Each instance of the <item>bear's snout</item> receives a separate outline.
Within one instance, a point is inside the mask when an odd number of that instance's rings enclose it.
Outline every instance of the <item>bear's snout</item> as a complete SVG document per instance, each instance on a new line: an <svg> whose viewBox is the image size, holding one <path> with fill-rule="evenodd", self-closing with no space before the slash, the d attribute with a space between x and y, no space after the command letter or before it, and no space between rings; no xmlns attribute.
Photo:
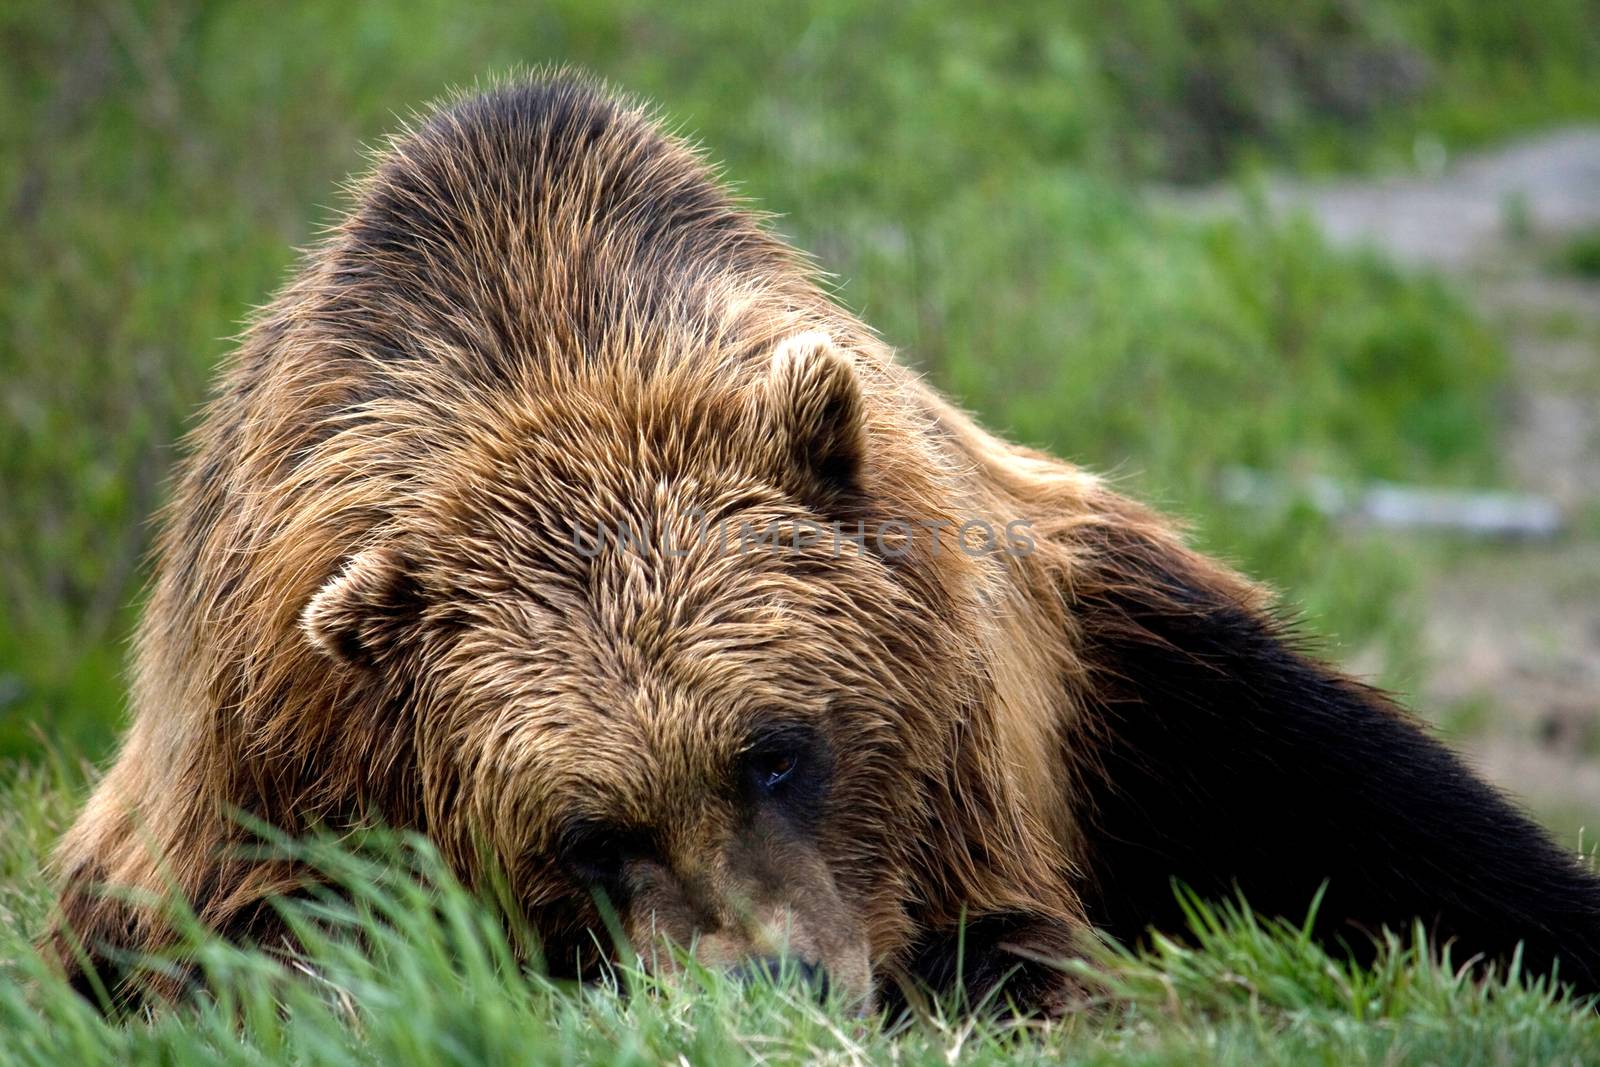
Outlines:
<svg viewBox="0 0 1600 1067"><path fill-rule="evenodd" d="M867 1006L873 999L868 939L857 916L844 902L824 856L813 844L783 837L767 828L765 832L731 835L714 844L711 834L695 835L699 848L683 843L669 855L636 860L626 874L625 930L647 967L662 975L677 974L685 957L698 965L745 981L759 977L801 982L821 997L838 996L850 1003Z"/></svg>

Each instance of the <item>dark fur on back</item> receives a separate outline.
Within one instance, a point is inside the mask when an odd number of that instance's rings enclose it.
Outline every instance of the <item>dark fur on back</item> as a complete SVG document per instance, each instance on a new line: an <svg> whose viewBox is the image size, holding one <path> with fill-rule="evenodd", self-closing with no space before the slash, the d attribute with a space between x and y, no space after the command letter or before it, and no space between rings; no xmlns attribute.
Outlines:
<svg viewBox="0 0 1600 1067"><path fill-rule="evenodd" d="M1319 931L1361 950L1366 934L1421 918L1465 953L1502 961L1522 941L1530 963L1595 991L1600 970L1597 882L1386 698L1304 655L1258 587L1188 549L1169 525L1070 464L996 440L934 393L818 285L806 263L724 193L699 155L635 106L577 78L524 79L447 105L395 140L355 190L350 214L246 333L180 466L136 652L133 725L121 753L56 853L63 905L51 945L75 975L173 942L161 915L128 895L177 890L207 925L231 937L265 937L263 900L302 887L310 872L241 855L237 810L290 832L379 821L428 834L464 880L482 882L486 849L557 964L590 968L596 886L617 901L629 936L693 944L708 964L761 970L780 952L864 1002L894 1003L897 982L1002 994L1029 1010L1059 1010L1072 990L1041 958L1071 954L1090 922L1124 938L1179 924L1172 881L1298 919L1327 880ZM864 541L737 555L694 542L690 514L792 532L809 524L1028 520L1033 552L980 554ZM654 541L580 552L571 529L623 521Z"/></svg>
<svg viewBox="0 0 1600 1067"><path fill-rule="evenodd" d="M1109 527L1095 550L1117 578L1080 600L1098 714L1068 746L1069 761L1091 754L1084 903L1090 919L1121 939L1136 939L1146 928L1181 929L1183 920L1171 887L1176 880L1209 899L1243 896L1259 913L1299 919L1326 882L1315 929L1364 956L1383 927L1402 932L1421 919L1437 943L1453 942L1457 962L1478 955L1504 963L1522 941L1525 968L1543 974L1560 958L1563 978L1588 991L1600 989L1600 882L1382 694L1309 659L1279 623L1208 588L1204 579L1129 531Z"/></svg>

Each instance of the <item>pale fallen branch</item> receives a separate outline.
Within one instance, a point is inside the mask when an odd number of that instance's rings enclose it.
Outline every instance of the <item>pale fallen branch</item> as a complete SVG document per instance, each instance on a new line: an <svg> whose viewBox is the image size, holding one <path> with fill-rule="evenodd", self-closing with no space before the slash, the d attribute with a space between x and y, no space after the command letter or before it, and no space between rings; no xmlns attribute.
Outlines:
<svg viewBox="0 0 1600 1067"><path fill-rule="evenodd" d="M1322 475L1293 480L1246 468L1229 468L1221 475L1221 493L1228 502L1259 508L1284 508L1300 502L1336 520L1389 529L1442 530L1478 537L1541 541L1559 536L1565 525L1560 505L1545 497L1497 491L1444 489L1374 482L1352 487Z"/></svg>

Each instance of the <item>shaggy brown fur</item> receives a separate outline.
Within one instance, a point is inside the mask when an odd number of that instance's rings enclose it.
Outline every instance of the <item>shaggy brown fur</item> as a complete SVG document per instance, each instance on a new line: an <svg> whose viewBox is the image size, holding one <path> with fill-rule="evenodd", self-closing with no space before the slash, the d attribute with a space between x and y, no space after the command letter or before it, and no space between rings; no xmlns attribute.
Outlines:
<svg viewBox="0 0 1600 1067"><path fill-rule="evenodd" d="M1168 525L1076 468L991 438L926 387L816 284L806 263L726 196L695 151L579 79L524 81L448 105L390 145L334 234L249 330L195 436L164 519L154 591L139 632L132 732L56 857L64 888L55 945L69 967L168 944L167 925L119 891L180 892L208 925L236 937L259 936L263 900L299 886L306 872L240 855L239 811L289 831L378 821L427 833L469 883L484 878L484 851L505 872L556 968L588 968L596 887L610 895L637 945L665 935L719 965L789 953L859 1000L893 993L893 977L991 987L1029 955L1062 956L1092 921L1126 937L1170 915L1172 877L1221 893L1237 883L1289 914L1301 913L1323 877L1371 879L1327 919L1330 933L1426 916L1457 937L1510 922L1488 951L1524 938L1594 936L1592 885L1385 701L1293 652L1256 587L1186 548ZM1440 894L1439 881L1469 882L1465 859L1434 866L1427 834L1521 841L1506 877L1536 886L1520 914L1501 889ZM968 553L952 547L957 526L1029 520L1033 552ZM787 538L817 524L926 523L907 541ZM705 522L784 531L784 548L738 552L701 533ZM1065 992L1053 970L1024 967L1008 988L1025 1006L1050 1009ZM586 547L576 532L626 524L640 541ZM1443 800L1419 823L1410 791ZM966 922L964 974L952 954Z"/></svg>

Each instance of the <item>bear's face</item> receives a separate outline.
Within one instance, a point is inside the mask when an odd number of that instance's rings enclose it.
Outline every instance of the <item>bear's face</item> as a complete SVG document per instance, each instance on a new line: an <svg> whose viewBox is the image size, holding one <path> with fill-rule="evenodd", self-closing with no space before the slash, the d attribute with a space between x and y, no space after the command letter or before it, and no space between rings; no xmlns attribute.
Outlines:
<svg viewBox="0 0 1600 1067"><path fill-rule="evenodd" d="M928 847L929 783L943 781L953 763L941 717L966 683L943 628L879 553L831 528L856 491L863 437L859 396L849 363L823 340L804 339L779 348L764 379L735 392L639 389L636 379L593 377L496 424L492 437L471 442L419 515L352 560L307 606L304 629L321 649L374 678L407 709L421 810L389 816L416 819L467 872L487 847L539 931L552 967L589 955L610 907L631 944L658 968L676 966L668 941L715 967L766 966L779 957L820 971L832 986L861 1003L871 1000L871 964L903 931L917 849Z"/></svg>

